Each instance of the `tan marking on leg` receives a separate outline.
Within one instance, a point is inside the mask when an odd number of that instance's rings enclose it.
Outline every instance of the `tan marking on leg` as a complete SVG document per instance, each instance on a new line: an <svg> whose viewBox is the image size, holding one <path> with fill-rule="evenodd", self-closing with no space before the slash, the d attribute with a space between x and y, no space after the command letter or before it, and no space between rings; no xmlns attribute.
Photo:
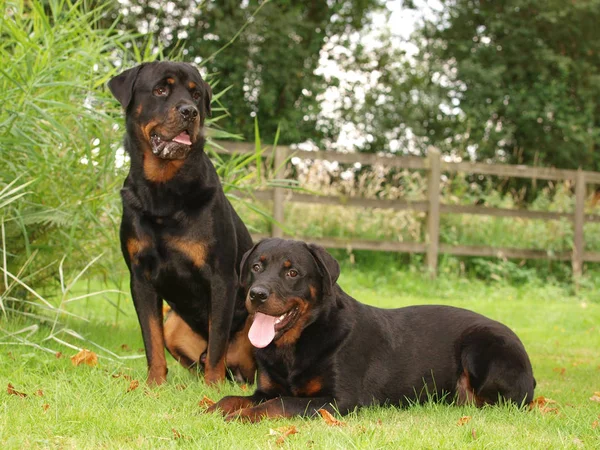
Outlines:
<svg viewBox="0 0 600 450"><path fill-rule="evenodd" d="M154 317L149 319L150 337L150 356L151 354L150 365L148 371L148 384L152 385L153 384L159 385L166 381L167 370L167 366L164 351L164 339L162 327L162 323L157 321Z"/></svg>
<svg viewBox="0 0 600 450"><path fill-rule="evenodd" d="M485 401L476 395L473 388L472 388L467 370L465 369L463 373L459 378L456 385L457 399L456 401L457 405L474 405L478 407L482 407L485 403Z"/></svg>
<svg viewBox="0 0 600 450"><path fill-rule="evenodd" d="M179 251L191 260L196 267L200 268L204 266L208 253L208 246L205 242L188 239L181 237L168 236L166 240L169 246Z"/></svg>
<svg viewBox="0 0 600 450"><path fill-rule="evenodd" d="M192 369L194 365L198 363L202 354L207 349L207 341L200 335L193 330L176 312L171 310L168 315L164 325L164 334L166 347L170 354L185 368Z"/></svg>
<svg viewBox="0 0 600 450"><path fill-rule="evenodd" d="M207 385L213 385L217 383L225 380L226 367L225 363L225 359L228 349L226 348L223 355L220 358L215 365L211 365L211 353L210 348L207 351L205 369L205 373L204 380ZM210 344L211 328L212 328L211 323L212 322L209 318L208 326L209 330L208 337L209 335L209 342Z"/></svg>
<svg viewBox="0 0 600 450"><path fill-rule="evenodd" d="M248 338L248 333L252 323L252 316L248 316L244 328L239 331L234 335L229 344L226 357L226 367L233 372L235 378L241 378L245 381L253 382L256 370L256 365L253 351L253 347Z"/></svg>

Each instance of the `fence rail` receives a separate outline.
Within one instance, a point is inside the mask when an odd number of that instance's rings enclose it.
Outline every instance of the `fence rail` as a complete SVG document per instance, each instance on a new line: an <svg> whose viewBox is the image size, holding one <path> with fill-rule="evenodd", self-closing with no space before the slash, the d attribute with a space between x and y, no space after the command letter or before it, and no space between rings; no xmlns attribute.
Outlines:
<svg viewBox="0 0 600 450"><path fill-rule="evenodd" d="M382 155L354 153L294 150L287 146L278 146L273 153L273 149L266 149L262 155L274 158L275 175L281 178L285 165L292 156L304 159L333 161L350 164L355 163L427 171L427 201L389 200L342 196L321 196L289 191L281 187L255 192L254 197L260 200L273 200L273 217L278 224L285 224L285 202L292 202L372 208L385 208L397 210L411 210L427 213L426 242L398 242L351 239L296 237L330 248L344 248L415 253L426 253L426 265L433 276L436 272L439 253L466 256L559 260L571 260L575 280L581 276L584 262L600 262L600 252L585 252L584 223L589 222L600 222L600 215L586 214L584 209L587 184L600 184L600 172L534 167L519 165L508 165L444 161L436 149L430 148L427 157ZM468 205L442 205L440 194L442 172L456 173L460 172L473 174L548 180L572 180L575 185L575 207L573 213L568 213L522 210ZM450 245L439 242L440 214L472 214L489 216L544 220L544 221L566 219L573 223L574 231L573 247L571 251L555 252L537 249L502 248L486 246ZM254 153L254 144L218 141L220 148L214 148L219 153ZM284 237L283 229L274 223L270 237ZM253 237L257 239L268 236L258 234Z"/></svg>

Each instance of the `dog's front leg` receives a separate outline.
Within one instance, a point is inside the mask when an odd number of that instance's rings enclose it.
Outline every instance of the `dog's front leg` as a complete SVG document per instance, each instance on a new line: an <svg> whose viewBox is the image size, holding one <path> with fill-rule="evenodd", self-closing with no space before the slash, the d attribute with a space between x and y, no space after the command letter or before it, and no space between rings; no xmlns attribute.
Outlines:
<svg viewBox="0 0 600 450"><path fill-rule="evenodd" d="M148 374L147 383L150 385L159 385L166 381L167 369L164 346L162 300L158 295L153 287L145 280L141 280L136 276L132 275L131 282L131 290L134 304L142 332L148 367Z"/></svg>
<svg viewBox="0 0 600 450"><path fill-rule="evenodd" d="M247 407L230 413L226 417L227 421L238 419L250 422L257 422L265 418L287 418L295 416L313 416L318 414L318 410L325 409L329 412L334 412L333 403L335 399L328 397L315 398L289 397L279 397L267 401L256 406Z"/></svg>
<svg viewBox="0 0 600 450"><path fill-rule="evenodd" d="M228 278L214 274L211 279L211 297L209 321L208 347L205 368L205 382L210 385L224 380L226 371L225 360L233 316L236 288L236 277L233 275Z"/></svg>

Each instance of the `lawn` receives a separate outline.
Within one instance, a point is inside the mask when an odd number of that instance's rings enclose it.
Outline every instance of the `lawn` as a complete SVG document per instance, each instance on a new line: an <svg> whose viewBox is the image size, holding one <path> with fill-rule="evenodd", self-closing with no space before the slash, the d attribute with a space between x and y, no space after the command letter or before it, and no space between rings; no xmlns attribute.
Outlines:
<svg viewBox="0 0 600 450"><path fill-rule="evenodd" d="M341 418L345 425L331 427L322 418L267 421L257 424L225 423L221 417L203 414L199 401L206 397L217 401L223 394L244 393L244 387L228 384L217 389L209 388L169 359L169 384L152 390L144 388L145 362L144 358L119 361L112 361L101 357L97 366L73 366L69 357L77 352L57 344L44 344L65 354L62 358L25 346L4 346L0 352L0 383L3 387L0 415L0 444L3 449L40 448L240 448L363 448L600 448L600 403L590 399L600 387L600 304L586 299L586 295L571 296L562 288L536 285L513 287L498 283L490 285L471 280L443 279L432 282L417 273L390 271L381 272L344 268L340 281L345 290L364 302L384 307L437 303L465 307L506 323L520 336L531 357L537 382L536 395L556 402L530 411L508 406L477 408L429 404L402 409L390 408L368 408ZM123 311L117 318L114 307L99 298L75 303L68 310L89 317L89 323L71 319L69 326L94 342L120 355L139 355L142 342L133 308L129 300L121 302ZM17 330L31 324L22 320L0 324L3 330ZM9 395L6 388L9 383L28 397ZM282 433L292 425L298 433L283 437ZM28 338L34 341L47 334L42 330Z"/></svg>

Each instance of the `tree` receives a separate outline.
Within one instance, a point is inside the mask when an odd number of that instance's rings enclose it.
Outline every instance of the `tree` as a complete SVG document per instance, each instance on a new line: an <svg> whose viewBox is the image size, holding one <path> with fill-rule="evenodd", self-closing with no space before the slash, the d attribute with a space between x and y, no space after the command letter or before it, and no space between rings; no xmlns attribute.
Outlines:
<svg viewBox="0 0 600 450"><path fill-rule="evenodd" d="M346 31L361 29L369 19L369 12L381 6L383 0L316 0L308 2L281 0L268 2L229 0L210 0L202 3L190 0L171 1L165 8L162 3L134 0L124 7L128 26L149 33L156 33L165 47L165 53L180 49L187 61L203 61L211 75L220 81L220 88L231 85L231 89L220 99L228 111L228 116L218 123L228 130L239 133L248 139L254 135L254 116L258 117L261 134L267 140L272 139L280 126L282 143L296 143L334 133L334 125L330 123L317 129L316 123L320 107L318 96L327 87L323 77L314 73L319 63L320 51L328 38ZM248 25L235 41L208 62L209 57L224 47L246 24Z"/></svg>
<svg viewBox="0 0 600 450"><path fill-rule="evenodd" d="M487 0L439 0L442 8L428 16L410 39L419 50L412 58L407 58L391 46L384 46L380 52L367 58L385 70L380 82L369 92L361 108L353 112L354 118L376 108L377 113L371 131L379 148L368 144L362 148L367 151L385 148L380 141L400 139L406 143L407 129L412 143L420 152L433 143L444 151L475 159L571 168L600 169L600 51L600 1L526 0L491 1ZM406 1L404 6L413 7L413 2Z"/></svg>

